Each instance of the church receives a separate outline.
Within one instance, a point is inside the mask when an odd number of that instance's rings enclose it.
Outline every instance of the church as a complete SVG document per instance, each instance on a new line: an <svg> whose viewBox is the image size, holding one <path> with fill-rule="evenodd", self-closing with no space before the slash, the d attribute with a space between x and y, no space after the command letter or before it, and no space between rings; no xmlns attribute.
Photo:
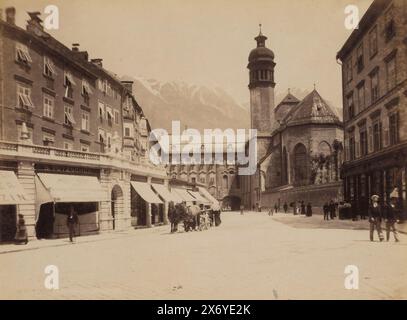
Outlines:
<svg viewBox="0 0 407 320"><path fill-rule="evenodd" d="M267 38L261 31L255 39L258 46L250 52L248 60L251 128L257 129L257 169L255 174L251 176L241 176L240 191L241 204L247 209L273 207L277 204L281 209L285 202L289 205L294 202L302 201L313 204L314 212L321 212L324 203L331 200L338 201L342 200L342 185L339 174L341 164L343 160L343 124L330 106L315 89L301 101L288 91L284 99L275 106L274 97L275 82L274 71L276 66L274 52L265 46Z"/></svg>

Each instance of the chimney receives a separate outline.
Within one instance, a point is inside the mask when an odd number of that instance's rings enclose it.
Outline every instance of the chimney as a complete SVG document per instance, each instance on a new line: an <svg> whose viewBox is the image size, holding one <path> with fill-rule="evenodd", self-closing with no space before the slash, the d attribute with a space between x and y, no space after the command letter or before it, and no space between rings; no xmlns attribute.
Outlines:
<svg viewBox="0 0 407 320"><path fill-rule="evenodd" d="M132 93L133 81L121 81L121 82L126 89L131 93Z"/></svg>
<svg viewBox="0 0 407 320"><path fill-rule="evenodd" d="M41 18L40 17L41 12L35 11L37 12L28 12L28 16L29 15L31 19L27 21L27 31L33 32L33 33L37 35L40 34L44 34L44 29L42 23L43 22Z"/></svg>
<svg viewBox="0 0 407 320"><path fill-rule="evenodd" d="M16 9L13 7L9 7L5 9L6 17L6 21L7 23L15 25L15 21Z"/></svg>
<svg viewBox="0 0 407 320"><path fill-rule="evenodd" d="M100 67L103 67L102 61L104 60L100 58L95 58L97 59L91 59L91 62L96 65Z"/></svg>
<svg viewBox="0 0 407 320"><path fill-rule="evenodd" d="M73 43L72 46L72 51L77 52L79 52L79 48L80 44L78 43Z"/></svg>

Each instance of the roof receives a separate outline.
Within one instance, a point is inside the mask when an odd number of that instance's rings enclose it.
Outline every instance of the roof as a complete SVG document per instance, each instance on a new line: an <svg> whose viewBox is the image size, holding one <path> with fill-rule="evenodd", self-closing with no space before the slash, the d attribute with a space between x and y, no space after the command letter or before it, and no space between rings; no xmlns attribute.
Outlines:
<svg viewBox="0 0 407 320"><path fill-rule="evenodd" d="M314 89L311 93L306 96L299 104L293 107L283 120L286 125L293 125L315 123L326 123L339 124L341 123L338 117L325 100L321 97L319 93Z"/></svg>
<svg viewBox="0 0 407 320"><path fill-rule="evenodd" d="M285 105L292 105L297 104L301 101L295 97L295 96L290 93L288 93L276 107L276 109L280 107L278 106Z"/></svg>
<svg viewBox="0 0 407 320"><path fill-rule="evenodd" d="M381 15L384 11L387 6L391 3L391 0L374 0L366 12L361 19L359 23L358 28L353 31L342 47L337 53L336 58L337 59L343 60L346 56L370 28L374 23L377 17Z"/></svg>

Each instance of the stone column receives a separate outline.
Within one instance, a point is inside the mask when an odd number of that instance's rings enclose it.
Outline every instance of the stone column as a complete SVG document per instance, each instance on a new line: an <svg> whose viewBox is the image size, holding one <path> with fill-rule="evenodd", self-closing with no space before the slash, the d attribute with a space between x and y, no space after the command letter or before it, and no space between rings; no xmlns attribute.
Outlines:
<svg viewBox="0 0 407 320"><path fill-rule="evenodd" d="M19 161L18 166L17 177L27 196L30 203L17 205L17 214L22 214L24 217L26 223L27 231L29 237L35 237L35 200L36 196L34 163L27 161Z"/></svg>
<svg viewBox="0 0 407 320"><path fill-rule="evenodd" d="M168 208L169 204L168 201L164 201L163 210L164 210L163 215L163 220L164 224L168 224ZM164 181L164 185L168 190L168 181L169 183L168 179L165 179Z"/></svg>

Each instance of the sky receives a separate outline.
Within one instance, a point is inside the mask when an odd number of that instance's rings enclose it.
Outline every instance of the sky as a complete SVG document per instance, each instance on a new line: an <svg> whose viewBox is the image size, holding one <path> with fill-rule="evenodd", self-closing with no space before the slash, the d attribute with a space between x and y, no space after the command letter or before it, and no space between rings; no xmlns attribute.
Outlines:
<svg viewBox="0 0 407 320"><path fill-rule="evenodd" d="M344 28L345 8L348 4L357 5L361 17L373 0L175 0L29 0L0 0L0 8L14 6L17 11L17 24L24 27L28 16L26 11L40 11L45 18L44 8L51 3L59 8L59 30L47 31L70 48L72 43L80 43L80 48L89 52L91 58L103 58L104 67L121 76L125 75L156 79L162 81L182 81L192 84L222 87L240 103L249 101L247 60L250 50L257 46L253 38L259 33L259 23L263 24L262 31L268 38L266 44L275 54L275 79L277 92L286 92L289 87L311 91L314 84L321 95L336 107L341 107L341 68L334 57L352 31Z"/></svg>

